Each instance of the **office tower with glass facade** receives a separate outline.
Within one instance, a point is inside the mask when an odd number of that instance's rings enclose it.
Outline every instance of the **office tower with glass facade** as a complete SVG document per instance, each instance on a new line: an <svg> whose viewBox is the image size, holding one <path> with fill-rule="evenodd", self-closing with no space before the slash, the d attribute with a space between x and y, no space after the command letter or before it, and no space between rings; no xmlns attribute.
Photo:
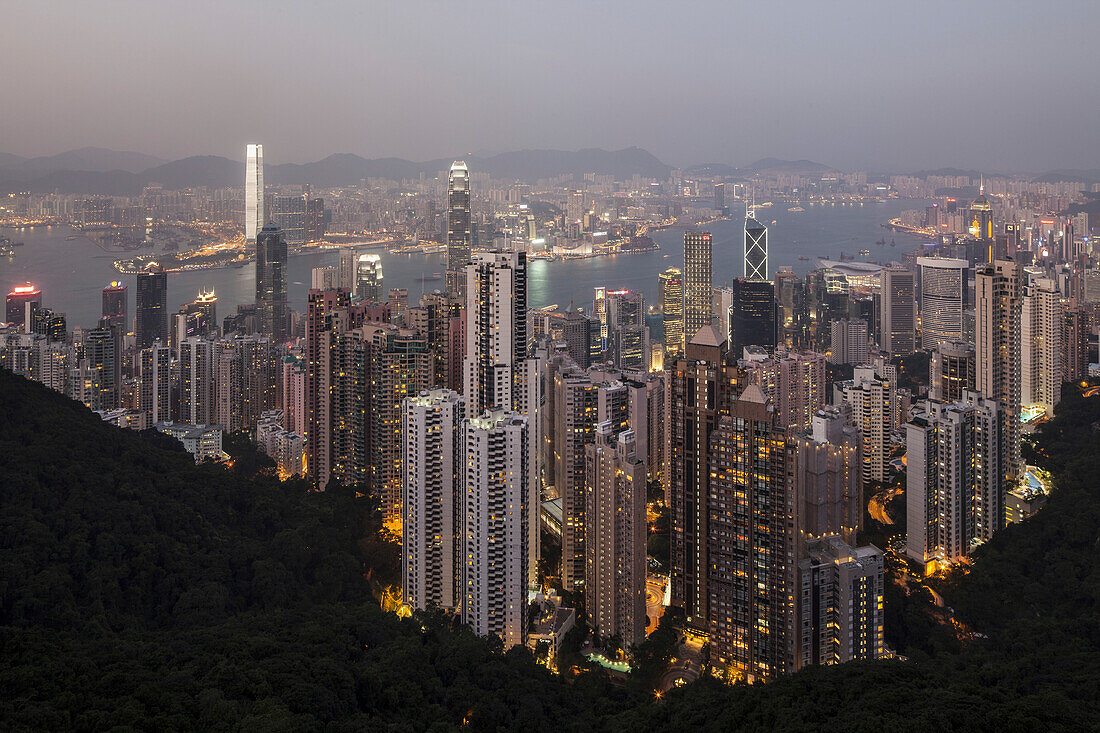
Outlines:
<svg viewBox="0 0 1100 733"><path fill-rule="evenodd" d="M659 275L659 301L662 313L663 333L663 340L665 351L665 360L670 361L676 359L683 353L684 343L684 316L683 279L681 271L677 268L671 266Z"/></svg>
<svg viewBox="0 0 1100 733"><path fill-rule="evenodd" d="M380 255L374 254L362 254L357 257L355 270L356 278L354 293L359 300L372 303L381 301L384 291L383 269Z"/></svg>
<svg viewBox="0 0 1100 733"><path fill-rule="evenodd" d="M957 341L963 338L964 328L964 312L967 307L967 260L935 257L919 257L916 264L920 267L921 279L919 310L923 349L932 349L942 341Z"/></svg>
<svg viewBox="0 0 1100 733"><path fill-rule="evenodd" d="M916 350L915 319L915 290L913 273L904 268L889 267L881 271L881 347L893 357L907 356Z"/></svg>
<svg viewBox="0 0 1100 733"><path fill-rule="evenodd" d="M767 228L755 218L754 212L751 208L747 210L744 231L744 247L743 270L745 280L754 281L769 281L768 268L768 255Z"/></svg>
<svg viewBox="0 0 1100 733"><path fill-rule="evenodd" d="M731 288L731 304L729 308L729 349L738 355L745 346L759 346L770 351L776 347L776 305L773 282L765 280L734 279Z"/></svg>
<svg viewBox="0 0 1100 733"><path fill-rule="evenodd" d="M683 282L684 304L683 309L685 342L690 342L703 327L710 325L712 317L712 239L709 232L689 231L684 234L684 271Z"/></svg>
<svg viewBox="0 0 1100 733"><path fill-rule="evenodd" d="M262 144L247 144L246 149L245 201L245 236L246 242L251 243L255 240L265 222L264 194L263 155Z"/></svg>
<svg viewBox="0 0 1100 733"><path fill-rule="evenodd" d="M270 337L273 343L284 343L287 339L288 320L287 303L287 243L281 230L276 226L267 225L263 227L256 239L256 305L260 333Z"/></svg>
<svg viewBox="0 0 1100 733"><path fill-rule="evenodd" d="M128 296L127 287L119 281L112 281L102 292L102 318L106 320L107 325L121 327L123 334L129 330L128 318Z"/></svg>
<svg viewBox="0 0 1100 733"><path fill-rule="evenodd" d="M158 340L163 344L169 344L167 297L167 274L162 266L151 261L137 277L136 292L136 316L135 331L139 348L146 348Z"/></svg>
<svg viewBox="0 0 1100 733"><path fill-rule="evenodd" d="M6 296L6 323L18 325L25 333L33 333L34 314L42 307L42 295L40 290L28 282L24 285L14 287Z"/></svg>
<svg viewBox="0 0 1100 733"><path fill-rule="evenodd" d="M306 220L307 214L305 197L299 195L295 196L272 196L267 204L267 220L264 225L273 224L281 230L284 238L288 244L300 244L306 241Z"/></svg>
<svg viewBox="0 0 1100 733"><path fill-rule="evenodd" d="M463 273L465 267L471 260L473 240L473 232L471 216L471 183L469 169L464 161L455 161L451 167L448 175L447 226L446 252L447 256L447 289L450 294L462 295L462 289L466 285Z"/></svg>

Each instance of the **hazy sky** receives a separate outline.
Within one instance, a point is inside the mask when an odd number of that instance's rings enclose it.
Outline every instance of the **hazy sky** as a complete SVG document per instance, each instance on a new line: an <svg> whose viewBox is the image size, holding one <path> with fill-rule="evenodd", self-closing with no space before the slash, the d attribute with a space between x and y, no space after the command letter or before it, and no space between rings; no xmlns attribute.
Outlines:
<svg viewBox="0 0 1100 733"><path fill-rule="evenodd" d="M50 154L86 145L135 150L168 158L207 153L240 158L246 141L262 141L268 162L303 162L342 152L423 160L466 152L497 152L523 148L644 147L674 166L710 161L744 165L760 157L809 158L842 168L905 169L947 166L992 170L1100 167L1100 66L1094 45L1100 26L1100 2L986 0L845 2L540 0L450 1L200 0L2 0L0 9L0 151L28 155Z"/></svg>

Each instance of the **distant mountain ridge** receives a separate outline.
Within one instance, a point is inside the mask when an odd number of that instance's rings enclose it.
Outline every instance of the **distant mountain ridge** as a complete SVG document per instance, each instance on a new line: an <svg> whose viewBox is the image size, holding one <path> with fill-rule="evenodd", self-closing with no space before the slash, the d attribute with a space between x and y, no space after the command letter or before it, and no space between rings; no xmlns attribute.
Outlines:
<svg viewBox="0 0 1100 733"><path fill-rule="evenodd" d="M692 166L684 170L690 174L735 177L739 176L748 177L758 173L801 173L810 174L832 172L839 170L821 163L804 159L793 161L770 157L766 157L743 167L737 167L723 163L709 163Z"/></svg>
<svg viewBox="0 0 1100 733"><path fill-rule="evenodd" d="M8 155L0 156L0 191L26 190L37 193L53 191L76 194L135 195L146 185L156 182L171 190L199 186L220 187L243 185L243 163L219 156L194 156L170 162L152 158L156 164L132 171L142 153L116 154L119 165L103 169L108 157L85 150L51 156L52 161L73 161L84 168L52 168L42 159L26 159ZM525 150L503 153L484 158L474 156L464 157L473 173L485 172L496 178L534 181L538 179L590 173L626 178L636 175L660 179L668 176L672 168L643 149L632 147L619 150L585 149L577 151L543 150ZM462 157L439 159L419 163L396 158L367 159L347 153L331 155L313 163L265 165L265 182L276 185L307 184L320 187L353 185L366 178L404 179L435 175L448 169L454 160ZM130 164L130 168L121 167L122 162Z"/></svg>

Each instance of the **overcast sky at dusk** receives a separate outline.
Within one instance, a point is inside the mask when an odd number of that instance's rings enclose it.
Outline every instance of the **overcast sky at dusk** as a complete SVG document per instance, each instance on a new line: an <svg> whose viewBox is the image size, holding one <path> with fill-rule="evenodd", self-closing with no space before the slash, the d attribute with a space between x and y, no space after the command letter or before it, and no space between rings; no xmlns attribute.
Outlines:
<svg viewBox="0 0 1100 733"><path fill-rule="evenodd" d="M241 158L244 142L261 141L269 163L306 162L337 152L424 160L467 152L499 152L521 148L644 147L672 166L714 161L743 165L763 156L813 159L842 168L909 169L946 166L1000 170L1100 167L1100 91L1094 42L1100 26L1100 2L942 2L586 2L570 0L478 2L273 0L38 2L5 2L0 17L0 151L24 155L51 154L82 146L101 146L174 158L202 153Z"/></svg>

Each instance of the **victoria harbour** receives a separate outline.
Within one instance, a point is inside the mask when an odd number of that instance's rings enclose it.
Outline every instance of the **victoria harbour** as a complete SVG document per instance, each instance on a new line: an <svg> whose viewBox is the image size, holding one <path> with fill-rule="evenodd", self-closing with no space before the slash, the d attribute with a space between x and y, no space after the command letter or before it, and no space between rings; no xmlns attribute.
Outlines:
<svg viewBox="0 0 1100 733"><path fill-rule="evenodd" d="M42 290L55 310L66 313L72 325L94 326L100 311L101 288L115 279L131 285L135 277L119 275L112 263L118 258L68 226L1 230L12 239L24 242L13 257L0 258L0 285L9 288L30 281ZM922 207L922 200L891 199L887 202L860 206L813 206L801 212L761 209L757 215L770 222L771 270L787 265L800 275L816 266L816 258L833 259L868 248L872 254L860 260L890 262L923 240L910 235L889 233L880 226L902 210ZM591 308L594 287L628 288L642 292L648 304L656 303L656 273L668 267L683 267L683 227L673 227L650 233L661 249L643 253L548 261L536 260L529 264L529 303L537 309L551 305ZM194 299L200 290L215 290L221 316L255 300L254 266L250 263L240 268L222 268L176 272L168 275L168 305L173 308ZM403 254L371 249L381 256L386 287L407 287L411 300L444 286L437 274L445 267L443 255ZM742 275L742 219L736 216L703 225L714 236L714 284L718 286ZM289 257L288 304L301 313L305 309L312 268L335 265L340 251L328 250ZM874 245L883 238L895 241L896 247Z"/></svg>

